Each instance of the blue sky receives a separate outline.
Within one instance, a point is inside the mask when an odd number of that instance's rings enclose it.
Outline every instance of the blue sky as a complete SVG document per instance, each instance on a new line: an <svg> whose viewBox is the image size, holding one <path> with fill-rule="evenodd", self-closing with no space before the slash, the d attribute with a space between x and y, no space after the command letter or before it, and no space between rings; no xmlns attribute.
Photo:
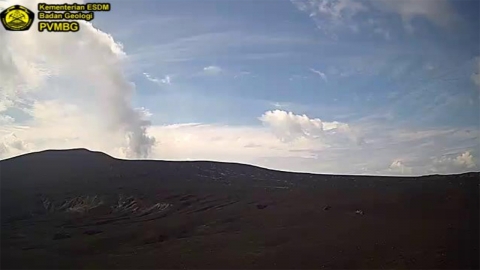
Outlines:
<svg viewBox="0 0 480 270"><path fill-rule="evenodd" d="M157 142L150 158L167 159L207 159L244 162L279 169L318 172L366 174L407 174L452 173L479 169L480 146L479 51L480 2L473 0L291 0L174 0L112 1L112 12L96 14L93 26L111 37L115 44L121 44L124 55L121 70L125 80L135 85L133 94L127 96L132 108L140 108L151 123L147 129ZM60 91L55 95L37 97L48 90L35 92L37 100L29 93L32 108L41 101L62 106L70 105L82 112L88 106L73 97L82 91ZM6 116L17 119L15 125L32 125L32 119L23 122L13 106L4 112ZM48 76L48 87L65 87L59 80L70 78L60 72L58 76ZM192 147L178 146L178 138L187 138ZM83 139L78 141L78 146L101 147L102 143L91 146ZM20 136L9 126L4 136ZM41 147L63 147L63 143L52 143ZM61 60L48 65L56 71ZM216 153L208 145L225 150ZM58 52L48 52L56 59ZM85 71L89 66L76 65ZM70 46L81 46L68 40ZM84 80L75 87L83 87ZM64 34L73 40L76 36ZM26 50L15 55L25 55Z"/></svg>
<svg viewBox="0 0 480 270"><path fill-rule="evenodd" d="M459 16L458 21L445 26L429 20L427 16L443 16L442 11L431 10L433 15L415 15L410 22L415 32L409 33L400 15L394 11L384 13L365 1L359 3L367 8L348 18L349 8L343 8L339 19L329 18L329 13L310 16L309 12L300 10L291 1L232 1L218 0L190 1L114 1L114 12L98 15L94 25L111 34L124 45L125 50L133 59L131 78L137 85L136 104L150 108L152 112L168 113L169 109L175 111L165 122L189 121L216 122L231 124L256 124L255 116L272 107L271 103L288 102L299 106L297 113L304 113L327 120L334 120L338 114L351 115L345 120L354 121L373 114L391 113L396 123L435 126L478 125L478 87L470 79L476 64L474 58L479 55L478 1L448 1L448 16ZM171 85L151 83L142 73L147 73L155 78L171 77ZM202 73L203 67L217 66L222 72L208 76ZM178 100L186 108L179 112L177 106L169 105ZM311 71L313 69L324 73L326 79ZM129 14L135 14L131 22L124 20ZM358 30L351 30L354 25Z"/></svg>

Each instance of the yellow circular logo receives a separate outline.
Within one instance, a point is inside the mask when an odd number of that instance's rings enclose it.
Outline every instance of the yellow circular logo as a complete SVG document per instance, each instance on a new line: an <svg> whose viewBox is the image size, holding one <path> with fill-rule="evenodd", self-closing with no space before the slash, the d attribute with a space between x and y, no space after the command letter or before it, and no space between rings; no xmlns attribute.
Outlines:
<svg viewBox="0 0 480 270"><path fill-rule="evenodd" d="M10 7L0 13L0 18L2 23L6 30L13 31L25 31L29 29L32 24L34 20L34 13L25 7L18 5Z"/></svg>

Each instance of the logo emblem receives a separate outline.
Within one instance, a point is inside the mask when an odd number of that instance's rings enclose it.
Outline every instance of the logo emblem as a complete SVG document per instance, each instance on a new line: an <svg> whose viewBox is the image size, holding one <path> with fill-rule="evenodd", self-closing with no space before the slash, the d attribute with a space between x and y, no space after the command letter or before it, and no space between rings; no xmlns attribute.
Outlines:
<svg viewBox="0 0 480 270"><path fill-rule="evenodd" d="M25 7L19 5L15 5L8 8L0 13L0 18L2 23L6 30L11 31L25 31L29 29L33 23L34 19L34 13Z"/></svg>

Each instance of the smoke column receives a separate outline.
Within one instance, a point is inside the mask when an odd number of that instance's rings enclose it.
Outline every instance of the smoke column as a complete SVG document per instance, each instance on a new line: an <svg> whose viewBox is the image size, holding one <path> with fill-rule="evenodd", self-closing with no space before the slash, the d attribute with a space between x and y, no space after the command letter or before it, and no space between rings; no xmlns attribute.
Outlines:
<svg viewBox="0 0 480 270"><path fill-rule="evenodd" d="M147 129L150 123L144 120L141 112L134 109L131 104L132 96L135 90L135 86L128 81L123 72L122 65L126 57L121 44L116 43L110 35L95 28L89 23L80 20L80 31L73 33L51 33L47 32L39 33L36 29L37 18L30 30L25 32L12 32L0 31L0 91L5 105L9 101L13 104L27 100L31 100L43 95L48 96L49 87L53 87L52 81L68 81L70 86L64 88L64 93L74 96L80 105L85 106L85 111L92 107L95 109L99 127L105 135L103 139L107 140L113 135L122 139L123 152L127 158L147 158L155 142L155 138L147 136ZM38 1L25 0L23 1L0 1L0 10L16 4L24 5L36 13ZM64 4L64 0L47 2L51 4ZM95 15L101 16L102 12Z"/></svg>

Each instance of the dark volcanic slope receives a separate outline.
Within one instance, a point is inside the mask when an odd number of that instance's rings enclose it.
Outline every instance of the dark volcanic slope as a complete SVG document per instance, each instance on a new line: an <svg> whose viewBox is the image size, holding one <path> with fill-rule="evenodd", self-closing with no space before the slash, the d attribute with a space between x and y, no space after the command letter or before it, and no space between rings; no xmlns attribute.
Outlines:
<svg viewBox="0 0 480 270"><path fill-rule="evenodd" d="M351 268L478 269L479 173L411 178L317 175L280 172L239 164L207 162L128 161L114 159L102 153L79 149L40 152L0 161L1 197L1 268L204 268L311 268Z"/></svg>

